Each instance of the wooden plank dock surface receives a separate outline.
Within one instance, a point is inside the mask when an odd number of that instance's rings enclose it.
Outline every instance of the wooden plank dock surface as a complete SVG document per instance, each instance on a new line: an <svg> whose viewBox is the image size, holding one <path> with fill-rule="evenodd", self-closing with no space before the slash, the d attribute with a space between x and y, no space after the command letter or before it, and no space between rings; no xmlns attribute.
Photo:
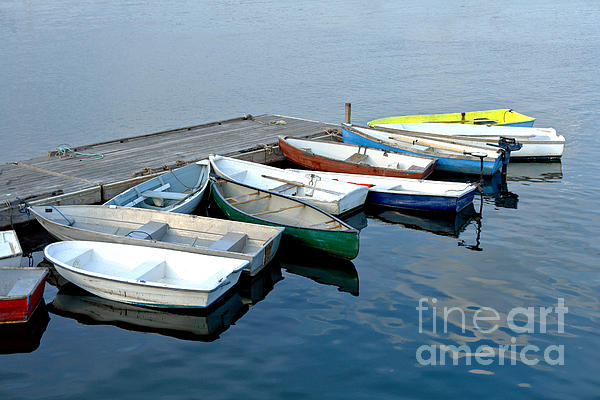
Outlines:
<svg viewBox="0 0 600 400"><path fill-rule="evenodd" d="M103 202L137 183L167 171L207 157L211 153L237 157L256 162L271 163L284 159L277 146L277 135L300 137L326 138L339 132L338 125L285 116L264 114L257 116L246 116L238 118L77 147L72 150L84 153L104 155L101 159L80 155L62 156L55 150L46 155L27 160L0 165L0 228L27 221L27 215L19 212L20 199L35 205L50 204L91 204Z"/></svg>

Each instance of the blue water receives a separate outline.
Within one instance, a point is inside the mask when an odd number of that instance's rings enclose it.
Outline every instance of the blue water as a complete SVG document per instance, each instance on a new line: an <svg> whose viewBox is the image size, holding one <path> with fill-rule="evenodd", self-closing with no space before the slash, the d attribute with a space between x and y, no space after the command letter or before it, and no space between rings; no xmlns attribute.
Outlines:
<svg viewBox="0 0 600 400"><path fill-rule="evenodd" d="M76 145L250 114L273 113L330 122L342 121L344 102L352 102L352 121L360 123L389 115L461 111L508 107L537 118L536 127L553 127L568 139L564 158L560 164L514 164L509 167L507 193L485 196L482 215L443 219L371 210L354 218L362 226L360 255L350 264L332 265L331 261L289 253L256 282L247 282L208 315L183 315L186 324L211 323L212 334L201 327L183 334L173 321L166 323L170 330L144 327L144 319L157 319L115 306L82 305L81 293L60 292L48 284L45 295L50 321L40 317L41 343L22 350L0 331L4 355L0 355L0 398L379 398L598 398L600 381L596 374L600 311L598 168L597 116L599 109L600 5L597 1L457 2L264 1L260 2L28 1L5 0L0 3L0 129L2 162L40 155L64 143ZM459 358L458 365L423 366L416 360L420 346L467 345L473 352L482 344L495 349L513 344L521 351L526 345L537 346L538 365L493 358L490 365ZM505 321L512 308L536 306L535 333L516 333ZM500 314L499 329L490 334L477 330L472 319L476 310L491 307ZM545 333L540 332L538 307L556 307L559 297L565 301L564 333L558 333L558 313L549 314ZM464 334L457 311L449 320L448 333L443 333L442 307L457 307L467 315ZM543 358L543 349L563 345L564 365L549 365ZM27 249L45 243L45 235L23 232ZM76 298L70 314L57 309L69 295ZM427 302L419 334L419 298ZM432 306L439 312L433 333ZM114 321L133 316L137 324Z"/></svg>

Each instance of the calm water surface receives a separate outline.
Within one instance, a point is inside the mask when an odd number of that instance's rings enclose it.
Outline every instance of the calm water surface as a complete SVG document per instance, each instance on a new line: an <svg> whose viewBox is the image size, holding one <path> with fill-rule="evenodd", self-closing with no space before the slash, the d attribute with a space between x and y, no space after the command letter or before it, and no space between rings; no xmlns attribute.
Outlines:
<svg viewBox="0 0 600 400"><path fill-rule="evenodd" d="M0 398L277 398L596 398L600 392L597 370L600 309L600 223L597 182L599 143L597 136L600 46L599 3L595 1L459 2L260 1L181 2L107 1L3 1L0 5L0 118L0 162L41 155L63 143L75 145L244 115L273 113L334 122L343 119L343 102L352 101L355 123L390 115L510 107L537 118L536 127L554 127L569 140L562 164L511 164L506 191L501 194L489 183L481 217L469 212L450 219L372 210L354 217L352 223L362 227L360 255L351 263L341 263L288 251L257 280L244 283L208 313L168 314L110 303L71 289L46 288L46 308L40 310L31 332L0 331L0 387ZM463 355L456 365L421 365L416 358L422 345L465 345L474 352L480 346L537 346L537 366L492 356L490 366ZM536 307L535 333L516 333L505 320L514 307ZM489 334L477 329L471 317L482 307L494 308L500 316L499 329ZM560 297L568 308L561 334L557 313L549 314L544 334L540 331L538 307L555 307ZM49 238L31 228L21 234L24 247L33 250ZM563 345L564 365L549 365L543 358L545 348ZM443 332L442 307L458 307L467 316L464 333L458 311L448 318L448 332ZM419 323L419 298L428 306ZM37 251L32 262L42 261Z"/></svg>

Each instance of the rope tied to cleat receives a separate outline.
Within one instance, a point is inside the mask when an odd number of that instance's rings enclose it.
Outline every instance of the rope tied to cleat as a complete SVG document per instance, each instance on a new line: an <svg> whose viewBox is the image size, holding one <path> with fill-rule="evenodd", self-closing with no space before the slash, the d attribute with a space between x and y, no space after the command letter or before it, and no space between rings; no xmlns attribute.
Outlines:
<svg viewBox="0 0 600 400"><path fill-rule="evenodd" d="M84 156L88 158L79 159L79 161L97 160L105 158L103 154L95 153L86 153L77 151L67 144L62 144L56 147L57 155L61 158L66 158L71 157L75 155L80 156Z"/></svg>

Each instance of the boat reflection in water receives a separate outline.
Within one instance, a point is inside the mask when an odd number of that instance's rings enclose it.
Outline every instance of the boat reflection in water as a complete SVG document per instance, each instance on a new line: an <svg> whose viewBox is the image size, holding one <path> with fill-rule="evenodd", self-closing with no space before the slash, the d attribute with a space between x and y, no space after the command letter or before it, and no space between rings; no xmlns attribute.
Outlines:
<svg viewBox="0 0 600 400"><path fill-rule="evenodd" d="M410 229L425 231L438 235L458 238L472 220L480 217L475 209L474 205L471 204L458 213L442 213L420 212L404 210L376 209L369 210L369 213L374 217L384 222L394 224L398 224Z"/></svg>
<svg viewBox="0 0 600 400"><path fill-rule="evenodd" d="M493 197L495 206L497 207L517 209L519 196L508 190L508 182L556 182L562 179L562 165L559 161L550 163L513 163L509 164L508 169L507 178L503 179L501 174L497 174L488 179L484 179L484 194Z"/></svg>
<svg viewBox="0 0 600 400"><path fill-rule="evenodd" d="M28 321L24 323L13 323L0 325L0 354L27 353L35 351L39 346L44 333L50 320L47 308L43 300L42 300Z"/></svg>
<svg viewBox="0 0 600 400"><path fill-rule="evenodd" d="M263 300L269 292L273 289L275 284L283 279L281 269L276 259L275 259L256 276L252 277L242 275L242 276L238 285L238 292L241 297L244 304L253 305Z"/></svg>
<svg viewBox="0 0 600 400"><path fill-rule="evenodd" d="M508 188L507 180L503 178L501 174L499 173L488 179L484 179L483 190L483 194L493 199L493 204L497 207L504 208L517 209L519 196L516 194L509 191Z"/></svg>
<svg viewBox="0 0 600 400"><path fill-rule="evenodd" d="M553 162L549 163L510 163L508 167L507 180L510 181L545 182L556 182L562 179L563 175L561 162Z"/></svg>
<svg viewBox="0 0 600 400"><path fill-rule="evenodd" d="M364 210L361 210L361 211L354 213L351 215L341 218L346 223L359 231L365 228L366 228L368 223L366 214Z"/></svg>
<svg viewBox="0 0 600 400"><path fill-rule="evenodd" d="M278 264L273 262L256 276L238 284L237 288L230 291L215 303L205 309L169 309L140 306L113 301L93 295L71 284L62 286L55 298L48 306L49 311L60 316L74 319L83 324L90 325L112 325L126 330L153 333L185 340L202 341L211 341L215 340L249 310L249 305L261 301L274 286L273 276L282 275Z"/></svg>
<svg viewBox="0 0 600 400"><path fill-rule="evenodd" d="M349 293L355 296L359 296L359 280L357 271L354 265L351 261L333 257L325 257L321 254L313 252L305 252L301 254L288 252L279 254L279 263L287 272L308 278L318 283L337 287L339 291Z"/></svg>

